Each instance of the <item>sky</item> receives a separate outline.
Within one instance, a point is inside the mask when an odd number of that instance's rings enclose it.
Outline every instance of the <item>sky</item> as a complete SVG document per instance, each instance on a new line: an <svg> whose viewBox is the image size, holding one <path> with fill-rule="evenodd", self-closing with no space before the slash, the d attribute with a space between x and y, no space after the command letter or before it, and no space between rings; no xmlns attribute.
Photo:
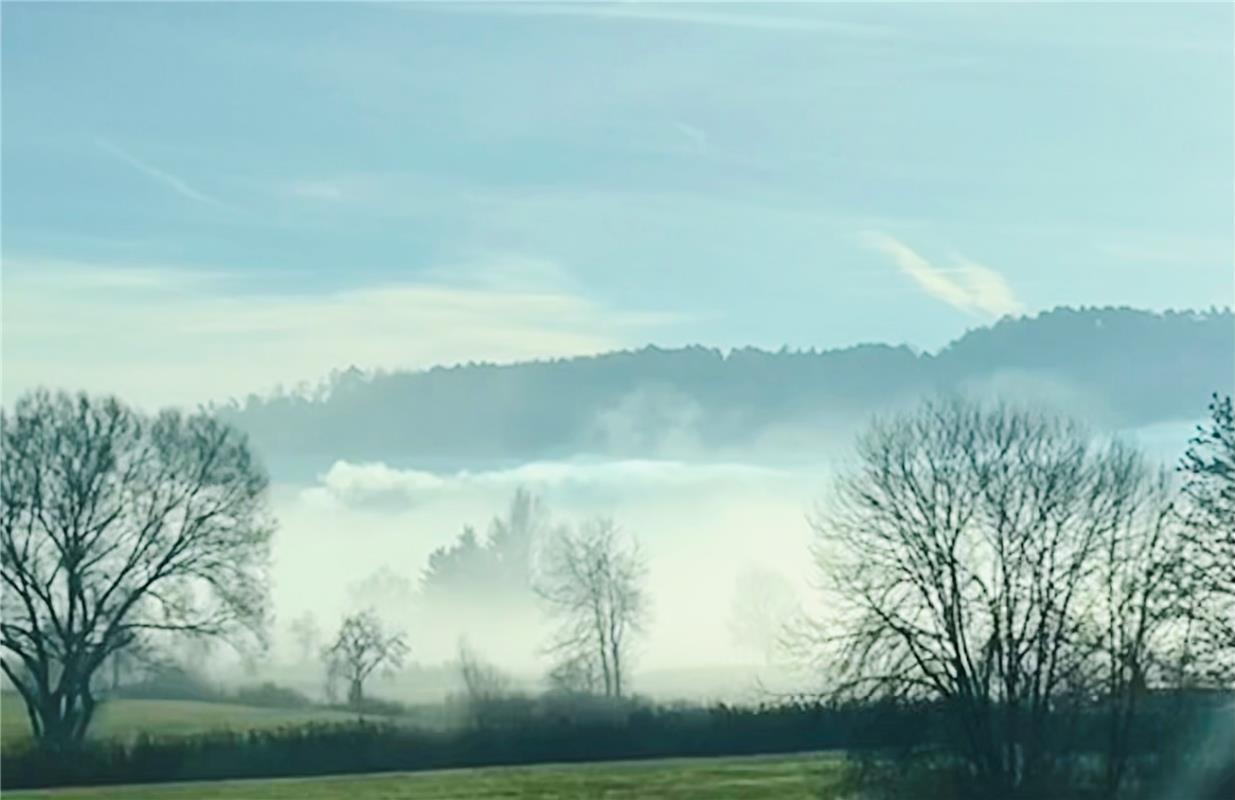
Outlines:
<svg viewBox="0 0 1235 800"><path fill-rule="evenodd" d="M5 4L2 23L3 399L40 384L117 392L137 405L190 404L319 380L336 367L417 368L439 363L550 357L648 344L825 348L876 340L935 349L975 325L1066 304L1191 309L1232 304L1235 161L1232 5L576 4Z"/></svg>
<svg viewBox="0 0 1235 800"><path fill-rule="evenodd" d="M1235 292L1235 63L1231 4L613 4L99 3L4 3L0 30L0 319L3 402L38 384L118 393L137 406L189 405L320 380L336 368L421 368L440 363L544 358L655 344L824 348L874 341L936 349L970 328L1063 305L1127 305L1148 309L1228 307ZM612 512L651 552L654 617L640 664L650 669L752 657L733 643L722 612L749 567L778 573L808 595L807 514L829 478L822 465L786 472L761 464L641 462L527 464L444 475L342 460L308 484L275 483L274 599L281 621L311 610L332 625L349 589L385 568L414 578L431 550L502 510L515 486L533 486L565 521ZM511 664L532 659L535 642L517 632L516 649L480 642ZM440 642L419 641L419 660L447 657L458 631L441 625ZM1170 429L1160 439L1178 448L1187 431Z"/></svg>

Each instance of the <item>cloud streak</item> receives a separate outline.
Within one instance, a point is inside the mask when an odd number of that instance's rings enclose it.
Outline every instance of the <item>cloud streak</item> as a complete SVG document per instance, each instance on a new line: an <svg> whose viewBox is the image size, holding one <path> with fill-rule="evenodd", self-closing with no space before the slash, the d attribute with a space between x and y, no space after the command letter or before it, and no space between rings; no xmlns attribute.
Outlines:
<svg viewBox="0 0 1235 800"><path fill-rule="evenodd" d="M807 15L773 14L761 12L719 10L689 4L679 5L662 5L649 2L622 2L618 3L581 3L554 5L526 5L515 3L488 4L477 6L459 5L447 7L441 5L435 9L455 12L490 13L522 16L555 17L576 17L690 25L761 31L796 33L827 33L859 38L881 38L896 35L896 31L885 26L823 18Z"/></svg>
<svg viewBox="0 0 1235 800"><path fill-rule="evenodd" d="M154 181L183 197L199 203L218 206L222 205L218 200L196 189L180 177L142 160L120 147L108 141L100 139L96 142L102 150Z"/></svg>
<svg viewBox="0 0 1235 800"><path fill-rule="evenodd" d="M428 281L385 284L330 292L254 291L221 274L166 267L145 268L45 261L5 261L4 399L39 384L119 393L138 404L194 403L322 379L330 370L353 363L364 368L417 368L472 361L504 362L595 353L628 346L678 318L671 315L611 308L577 292L544 288L512 288Z"/></svg>
<svg viewBox="0 0 1235 800"><path fill-rule="evenodd" d="M907 245L891 236L877 231L869 231L862 238L869 247L885 255L926 294L962 311L994 317L1022 313L1024 307L1002 275L990 268L963 258L953 258L954 265L947 268L936 266Z"/></svg>
<svg viewBox="0 0 1235 800"><path fill-rule="evenodd" d="M698 462L641 459L580 460L532 462L505 469L436 473L422 470L394 468L381 462L353 463L342 460L335 462L320 479L319 485L304 490L303 499L331 508L378 509L400 506L410 509L424 502L469 492L512 492L519 487L531 487L539 491L576 493L594 499L598 497L619 497L631 491L700 491L720 482L731 485L779 483L799 489L816 481L822 468L801 475L789 470L738 461Z"/></svg>

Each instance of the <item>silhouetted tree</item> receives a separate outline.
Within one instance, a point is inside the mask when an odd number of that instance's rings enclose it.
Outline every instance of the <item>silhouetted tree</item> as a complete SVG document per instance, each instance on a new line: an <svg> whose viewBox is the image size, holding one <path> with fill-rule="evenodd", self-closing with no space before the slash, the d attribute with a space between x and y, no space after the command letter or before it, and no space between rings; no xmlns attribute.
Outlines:
<svg viewBox="0 0 1235 800"><path fill-rule="evenodd" d="M1107 509L1107 527L1101 531L1101 550L1081 568L1093 571L1074 580L1090 607L1075 612L1076 634L1061 639L1060 646L1077 650L1076 660L1086 664L1073 688L1093 688L1106 715L1107 729L1104 787L1108 798L1119 795L1132 757L1131 736L1147 690L1154 684L1169 685L1177 678L1180 638L1187 635L1187 621L1203 601L1198 595L1178 592L1179 576L1186 565L1183 534L1174 506L1175 490L1168 471L1132 460L1116 491L1125 495Z"/></svg>
<svg viewBox="0 0 1235 800"><path fill-rule="evenodd" d="M266 508L267 479L242 434L208 415L164 411L151 417L130 409L116 399L37 391L20 397L11 412L0 410L0 554L3 589L0 631L3 670L23 698L35 736L46 745L60 749L80 744L96 708L90 680L109 656L154 636L228 637L261 631L267 599L266 569L272 524Z"/></svg>
<svg viewBox="0 0 1235 800"><path fill-rule="evenodd" d="M1133 449L1117 441L1101 441L1068 419L954 399L929 402L916 411L877 421L858 439L856 466L838 479L826 506L814 516L816 558L827 583L835 620L820 624L817 643L832 690L840 698L914 697L942 702L949 711L963 753L991 796L1012 796L1051 769L1048 721L1075 699L1101 693L1119 718L1112 729L1112 746L1122 744L1136 693L1147 683L1154 649L1168 633L1175 611L1164 588L1179 552L1171 524L1169 481Z"/></svg>
<svg viewBox="0 0 1235 800"><path fill-rule="evenodd" d="M1180 468L1185 477L1183 510L1189 544L1189 590L1203 596L1198 634L1201 658L1207 668L1228 674L1234 667L1235 653L1235 419L1231 398L1214 394L1209 407L1210 419L1198 428L1181 462Z"/></svg>
<svg viewBox="0 0 1235 800"><path fill-rule="evenodd" d="M647 614L647 599L643 584L646 576L646 563L636 544L626 539L612 520L601 518L586 523L576 531L562 530L547 547L537 591L558 621L558 631L549 649L559 658L558 671L564 669L574 677L598 674L605 696L621 697L626 688L631 639L641 631Z"/></svg>
<svg viewBox="0 0 1235 800"><path fill-rule="evenodd" d="M326 664L328 685L332 687L335 681L343 681L347 687L347 702L351 705L359 705L364 699L363 684L376 670L393 671L401 667L409 649L402 634L386 634L376 614L371 611L364 611L345 618L333 642L323 650L322 657Z"/></svg>

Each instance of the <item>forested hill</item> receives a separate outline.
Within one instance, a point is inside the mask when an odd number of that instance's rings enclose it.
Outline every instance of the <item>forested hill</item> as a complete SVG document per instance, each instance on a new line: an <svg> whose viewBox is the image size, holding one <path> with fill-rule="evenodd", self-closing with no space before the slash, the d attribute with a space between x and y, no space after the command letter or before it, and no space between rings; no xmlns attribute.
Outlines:
<svg viewBox="0 0 1235 800"><path fill-rule="evenodd" d="M508 365L473 364L414 372L364 374L354 369L338 373L316 390L250 399L217 409L248 431L272 463L377 459L430 466L453 466L587 454L644 457L757 452L805 454L834 435L846 434L868 414L935 390L962 389L1051 402L1106 426L1134 426L1201 416L1211 391L1229 391L1235 382L1235 321L1230 310L1156 313L1124 309L1060 309L1029 318L1008 319L967 333L937 353L918 353L909 348L874 344L817 352L770 352L749 348L725 352L700 346L672 349L650 347L595 356Z"/></svg>

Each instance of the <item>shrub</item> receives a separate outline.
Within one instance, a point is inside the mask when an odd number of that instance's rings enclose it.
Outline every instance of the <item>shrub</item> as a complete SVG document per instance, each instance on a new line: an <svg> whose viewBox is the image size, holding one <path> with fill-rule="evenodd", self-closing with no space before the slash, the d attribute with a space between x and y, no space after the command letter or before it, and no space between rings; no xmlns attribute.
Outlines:
<svg viewBox="0 0 1235 800"><path fill-rule="evenodd" d="M176 665L164 665L138 683L119 687L110 693L110 697L137 699L191 700L209 702L224 702L228 699L221 689L196 673Z"/></svg>
<svg viewBox="0 0 1235 800"><path fill-rule="evenodd" d="M243 686L235 690L230 696L230 700L243 705L278 708L304 708L312 705L312 701L306 695L292 688L281 686L271 682L265 682L257 685Z"/></svg>
<svg viewBox="0 0 1235 800"><path fill-rule="evenodd" d="M88 743L76 757L67 759L32 748L4 751L0 788L11 789L76 784L131 783L314 775L540 763L693 756L722 756L846 749L851 755L846 790L871 798L955 796L968 785L954 758L942 750L936 708L891 705L836 708L810 703L740 707L656 706L636 700L610 701L564 696L525 700L503 725L433 730L370 720L168 738L141 736L131 743L112 741ZM1230 708L1223 707L1195 720L1213 743L1211 755L1204 756L1199 747L1187 747L1190 763L1168 756L1153 764L1154 749L1139 751L1147 781L1178 786L1181 775L1198 776L1196 797L1209 797L1207 786L1229 787L1232 727L1223 721ZM1100 742L1059 755L1059 764L1075 772L1052 774L1050 786L1025 787L1043 793L1029 797L1076 798L1075 782L1057 783L1098 762L1084 753L1100 751ZM1146 731L1172 730L1172 737L1187 741L1187 727L1171 723L1164 716L1145 719Z"/></svg>

